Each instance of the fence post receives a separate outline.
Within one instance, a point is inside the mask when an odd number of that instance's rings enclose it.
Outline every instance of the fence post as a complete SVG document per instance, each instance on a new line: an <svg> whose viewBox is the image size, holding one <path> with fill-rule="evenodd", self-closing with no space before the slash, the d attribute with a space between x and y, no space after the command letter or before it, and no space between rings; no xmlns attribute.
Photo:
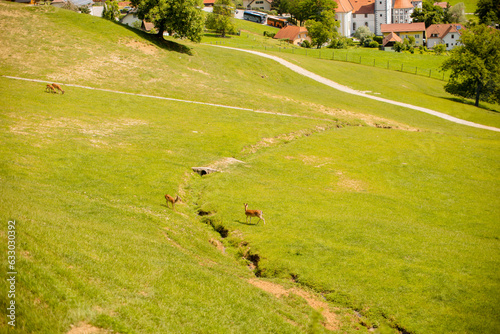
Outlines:
<svg viewBox="0 0 500 334"><path fill-rule="evenodd" d="M334 51L332 51L332 60L334 60Z"/></svg>
<svg viewBox="0 0 500 334"><path fill-rule="evenodd" d="M375 58L374 60L373 67L377 66L376 65L376 62L375 64L376 60Z"/></svg>
<svg viewBox="0 0 500 334"><path fill-rule="evenodd" d="M419 67L416 67L415 75L416 74L417 76L418 68Z"/></svg>
<svg viewBox="0 0 500 334"><path fill-rule="evenodd" d="M403 72L403 68L404 64L402 64L401 67L401 72Z"/></svg>
<svg viewBox="0 0 500 334"><path fill-rule="evenodd" d="M429 73L429 77L431 77L431 72L432 70L430 68Z"/></svg>
<svg viewBox="0 0 500 334"><path fill-rule="evenodd" d="M389 69L390 65L389 60L387 63L387 69Z"/></svg>

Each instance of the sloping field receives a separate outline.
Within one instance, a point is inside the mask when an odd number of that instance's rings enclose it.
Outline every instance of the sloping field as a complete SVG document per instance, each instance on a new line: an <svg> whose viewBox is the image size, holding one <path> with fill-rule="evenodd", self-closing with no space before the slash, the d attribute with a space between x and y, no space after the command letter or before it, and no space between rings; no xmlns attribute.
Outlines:
<svg viewBox="0 0 500 334"><path fill-rule="evenodd" d="M159 44L147 35L101 19L52 8L0 3L0 74L66 84L64 95L45 93L45 84L0 77L0 213L2 224L0 243L7 254L9 221L16 221L16 331L36 333L76 333L81 330L127 333L306 333L326 332L489 333L500 331L499 212L499 134L458 125L432 116L338 92L285 69L270 60L203 45L174 40ZM69 84L247 108L266 113L179 102L74 87ZM242 203L249 203L249 208L263 210L266 223L247 223ZM470 116L475 121L497 126L498 114L488 110L475 109L482 116ZM2 279L0 306L5 311L11 300L8 282ZM443 109L462 105L435 93L431 100ZM300 57L295 59L323 76L336 76L334 68L316 68ZM201 176L190 170L195 166L210 166L222 172ZM181 196L174 211L165 204L164 194ZM427 104L421 85L407 87ZM373 81L382 73L366 71L366 82ZM9 318L1 316L0 327L7 332ZM7 255L2 257L2 269L8 273ZM383 96L395 98L393 91L381 89ZM453 115L468 117L465 109Z"/></svg>

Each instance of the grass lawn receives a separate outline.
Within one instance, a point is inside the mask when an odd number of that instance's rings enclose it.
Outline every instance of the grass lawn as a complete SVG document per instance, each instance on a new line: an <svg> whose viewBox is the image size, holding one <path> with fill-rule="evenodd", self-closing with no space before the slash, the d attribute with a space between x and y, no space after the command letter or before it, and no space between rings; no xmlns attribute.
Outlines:
<svg viewBox="0 0 500 334"><path fill-rule="evenodd" d="M280 115L161 100L67 86L65 95L45 94L43 84L0 77L0 213L4 228L0 232L0 243L7 245L7 221L16 219L17 330L32 333L67 333L73 325L84 323L121 333L295 333L328 332L321 317L298 292L276 297L248 283L250 278L302 288L326 300L339 321L333 332L428 333L490 333L500 331L499 274L499 165L499 133L457 125L429 115L341 93L280 67L276 62L238 52L171 39L161 45L150 36L104 20L46 6L31 7L1 2L0 74L247 108L284 114ZM484 124L498 126L498 108L476 109L444 95L441 81L369 67L288 54L284 58L341 83L387 97L432 108ZM246 224L243 203L263 211L267 224ZM223 172L199 177L190 167L214 165ZM165 207L165 193L182 197L175 212ZM217 239L226 247L224 253L213 246ZM228 235L217 233L212 226L226 228ZM8 299L1 297L0 306L6 310ZM0 329L7 329L6 317L1 318ZM8 291L7 280L1 281L1 291ZM200 219L199 209L212 214ZM241 161L229 165L227 157Z"/></svg>

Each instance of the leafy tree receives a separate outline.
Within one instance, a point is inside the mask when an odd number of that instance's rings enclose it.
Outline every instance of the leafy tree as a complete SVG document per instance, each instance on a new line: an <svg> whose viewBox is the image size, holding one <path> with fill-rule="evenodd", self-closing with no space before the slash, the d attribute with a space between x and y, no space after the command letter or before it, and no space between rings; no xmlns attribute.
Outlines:
<svg viewBox="0 0 500 334"><path fill-rule="evenodd" d="M416 7L414 11L411 15L413 22L425 22L426 28L433 24L445 23L445 11L440 6L434 5L434 1L429 0L425 0L422 5L422 9Z"/></svg>
<svg viewBox="0 0 500 334"><path fill-rule="evenodd" d="M119 10L118 1L108 0L105 3L104 8L102 13L102 17L108 20L115 21L116 19L120 15Z"/></svg>
<svg viewBox="0 0 500 334"><path fill-rule="evenodd" d="M290 9L290 0L273 0L272 4L271 5L271 9L276 11L278 14L289 13Z"/></svg>
<svg viewBox="0 0 500 334"><path fill-rule="evenodd" d="M203 5L200 0L131 0L131 4L138 9L138 16L140 20L144 19L154 24L158 32L158 37L163 39L163 34L166 30L170 35L174 34L181 38L187 38L195 42L200 42L204 24L204 18L201 9Z"/></svg>
<svg viewBox="0 0 500 334"><path fill-rule="evenodd" d="M463 44L456 47L451 51L451 56L442 64L442 70L452 70L449 81L445 86L445 90L451 94L468 98L475 98L475 106L479 106L479 100L496 103L500 103L500 32L484 25L479 25L463 32L459 41Z"/></svg>
<svg viewBox="0 0 500 334"><path fill-rule="evenodd" d="M206 22L206 27L215 31L225 37L227 33L235 33L236 29L231 19L234 9L234 5L231 0L217 0L214 4L213 12L208 14Z"/></svg>
<svg viewBox="0 0 500 334"><path fill-rule="evenodd" d="M477 4L477 8L475 13L479 18L480 23L488 25L496 24L500 24L500 1L496 0L479 0Z"/></svg>
<svg viewBox="0 0 500 334"><path fill-rule="evenodd" d="M330 11L334 11L337 7L337 3L333 0L290 0L290 5L289 10L291 15L297 20L301 22L301 25L308 20L322 21L324 16L326 12Z"/></svg>
<svg viewBox="0 0 500 334"><path fill-rule="evenodd" d="M326 11L323 16L321 21L310 20L306 21L306 25L308 32L309 37L311 38L312 44L318 48L321 48L321 46L330 41L336 34L336 27L338 26L338 22L335 21L335 13L332 11Z"/></svg>
<svg viewBox="0 0 500 334"><path fill-rule="evenodd" d="M440 55L444 53L445 51L446 53L446 45L444 44L438 44L434 46L433 49L436 55Z"/></svg>
<svg viewBox="0 0 500 334"><path fill-rule="evenodd" d="M466 22L465 11L465 6L463 2L460 2L455 5L450 7L447 11L448 15L448 23L461 23Z"/></svg>
<svg viewBox="0 0 500 334"><path fill-rule="evenodd" d="M373 37L374 35L369 28L370 27L365 26L361 26L359 27L358 27L353 36L355 38L359 40L360 40L361 45L363 45L365 44L365 40L369 38L373 40Z"/></svg>

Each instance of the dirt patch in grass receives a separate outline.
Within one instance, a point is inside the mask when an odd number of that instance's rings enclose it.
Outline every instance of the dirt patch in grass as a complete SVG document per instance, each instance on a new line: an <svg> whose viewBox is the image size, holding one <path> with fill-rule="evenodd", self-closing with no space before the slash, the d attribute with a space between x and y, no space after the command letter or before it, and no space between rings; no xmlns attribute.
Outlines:
<svg viewBox="0 0 500 334"><path fill-rule="evenodd" d="M285 134L281 134L271 138L264 138L256 144L249 146L245 147L242 152L244 154L251 154L255 153L261 149L268 147L277 145L281 143L286 143L305 136L309 136L315 133L322 132L338 125L332 123L332 125L328 126L317 126L312 129L304 129L297 131Z"/></svg>
<svg viewBox="0 0 500 334"><path fill-rule="evenodd" d="M151 44L149 44L135 40L131 40L127 41L122 41L121 43L136 50L138 50L148 55L155 55L157 52L157 47Z"/></svg>
<svg viewBox="0 0 500 334"><path fill-rule="evenodd" d="M218 170L222 170L226 169L230 166L236 164L245 163L244 161L238 160L234 158L228 157L226 157L211 163L211 164L208 165L209 168L217 169Z"/></svg>
<svg viewBox="0 0 500 334"><path fill-rule="evenodd" d="M257 279L251 279L247 281L253 285L267 292L272 294L278 298L283 296L287 296L292 293L303 298L307 302L309 306L313 308L322 314L325 320L323 325L326 329L334 331L340 329L340 322L335 313L331 311L329 305L318 297L307 291L297 288L286 289L282 286L278 284Z"/></svg>
<svg viewBox="0 0 500 334"><path fill-rule="evenodd" d="M104 329L93 326L89 324L85 323L82 322L75 326L73 324L71 330L66 333L69 334L103 334L112 333Z"/></svg>

